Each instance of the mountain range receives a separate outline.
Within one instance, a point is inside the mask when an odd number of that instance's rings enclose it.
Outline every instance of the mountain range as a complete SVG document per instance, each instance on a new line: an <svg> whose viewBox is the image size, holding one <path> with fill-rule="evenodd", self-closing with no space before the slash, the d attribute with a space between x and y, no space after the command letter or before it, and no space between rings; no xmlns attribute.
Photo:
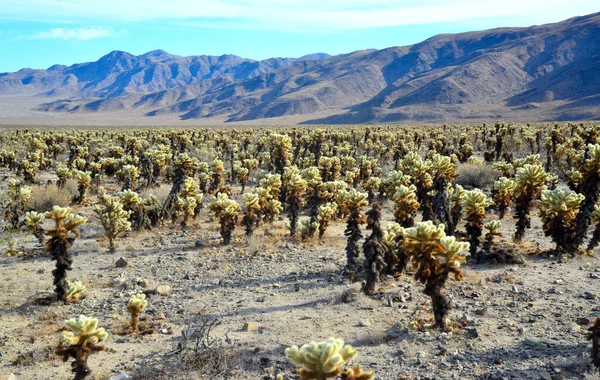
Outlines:
<svg viewBox="0 0 600 380"><path fill-rule="evenodd" d="M434 121L497 118L519 115L535 120L600 120L600 12L551 24L521 28L501 28L467 33L438 35L414 45L376 50L366 50L333 56L322 53L296 58L275 58L258 61L241 58L235 55L182 57L159 50L137 56L116 50L95 62L65 66L55 65L46 70L23 69L17 72L0 74L0 95L24 94L41 97L37 111L75 113L94 113L136 110L147 116L176 115L183 120L204 118L233 122L296 115L301 123L352 123ZM61 98L49 102L43 97ZM328 116L320 117L325 110Z"/></svg>

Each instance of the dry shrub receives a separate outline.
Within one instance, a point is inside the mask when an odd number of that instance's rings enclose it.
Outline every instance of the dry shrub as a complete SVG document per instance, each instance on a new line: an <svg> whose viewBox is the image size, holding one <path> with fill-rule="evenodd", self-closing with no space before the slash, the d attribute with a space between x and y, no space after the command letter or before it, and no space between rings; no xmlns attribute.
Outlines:
<svg viewBox="0 0 600 380"><path fill-rule="evenodd" d="M164 204L164 203L168 196L171 190L171 185L162 184L158 187L155 187L146 189L142 191L141 190L140 196L144 199L145 199L151 195L154 195L159 201L161 205Z"/></svg>
<svg viewBox="0 0 600 380"><path fill-rule="evenodd" d="M466 188L490 189L498 176L499 172L492 168L491 166L483 164L477 165L466 163L458 165L456 172L460 175L454 182Z"/></svg>
<svg viewBox="0 0 600 380"><path fill-rule="evenodd" d="M30 203L32 209L38 212L44 212L49 211L56 205L63 207L68 206L77 192L76 185L74 189L75 191L73 194L68 187L60 188L54 184L50 184L46 186L36 185L32 186L32 195Z"/></svg>

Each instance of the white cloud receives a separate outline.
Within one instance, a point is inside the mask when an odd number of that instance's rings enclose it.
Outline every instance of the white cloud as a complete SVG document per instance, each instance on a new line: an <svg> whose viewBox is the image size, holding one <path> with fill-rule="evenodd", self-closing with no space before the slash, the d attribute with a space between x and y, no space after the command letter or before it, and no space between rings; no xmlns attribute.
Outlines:
<svg viewBox="0 0 600 380"><path fill-rule="evenodd" d="M574 16L588 14L599 10L597 0L573 0L567 2L563 0L528 1L516 0L435 0L426 2L415 0L217 0L107 0L100 1L79 0L0 0L0 19L26 19L43 20L51 22L56 19L84 21L96 23L108 20L126 22L166 20L185 21L186 25L235 28L239 27L294 31L311 30L339 30L449 22L458 22L475 19L500 17L505 18L520 18L520 22L540 23L555 21Z"/></svg>
<svg viewBox="0 0 600 380"><path fill-rule="evenodd" d="M51 39L74 40L79 40L81 41L106 37L112 35L113 31L103 28L97 28L94 27L90 28L56 28L28 36L25 38L32 39Z"/></svg>

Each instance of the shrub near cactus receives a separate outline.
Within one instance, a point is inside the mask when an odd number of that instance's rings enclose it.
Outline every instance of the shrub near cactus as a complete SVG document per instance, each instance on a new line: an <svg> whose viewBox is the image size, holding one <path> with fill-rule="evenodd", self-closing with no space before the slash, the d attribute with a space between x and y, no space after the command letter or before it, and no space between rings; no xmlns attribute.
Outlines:
<svg viewBox="0 0 600 380"><path fill-rule="evenodd" d="M106 340L108 335L103 328L98 328L98 320L81 315L79 317L67 320L63 323L72 331L64 332L60 337L56 353L66 361L70 358L76 359L73 365L73 371L75 374L75 380L81 380L88 376L91 371L87 364L88 356L94 352L102 351L105 347L99 343Z"/></svg>
<svg viewBox="0 0 600 380"><path fill-rule="evenodd" d="M344 345L344 341L340 339L331 338L323 342L311 342L300 347L293 346L285 350L285 356L294 364L299 367L297 371L301 380L324 380L340 376L344 379L349 380L369 380L374 378L374 373L363 373L359 365L349 370L344 370L342 366L357 356L358 352L350 345Z"/></svg>
<svg viewBox="0 0 600 380"><path fill-rule="evenodd" d="M445 236L444 224L436 225L429 221L419 223L414 227L403 230L402 246L404 253L410 260L412 267L416 270L415 279L425 285L424 293L431 298L436 327L446 330L446 316L451 307L450 303L442 292L444 285L450 274L454 274L455 280L460 281L464 276L459 266L467 261L461 252L468 247L470 243L459 242L452 236Z"/></svg>

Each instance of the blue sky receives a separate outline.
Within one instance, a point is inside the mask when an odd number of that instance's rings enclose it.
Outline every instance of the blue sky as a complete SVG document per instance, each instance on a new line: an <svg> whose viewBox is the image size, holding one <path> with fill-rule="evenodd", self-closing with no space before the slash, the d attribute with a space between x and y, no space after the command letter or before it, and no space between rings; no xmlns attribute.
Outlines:
<svg viewBox="0 0 600 380"><path fill-rule="evenodd" d="M129 0L0 0L0 72L15 71L23 67L46 68L56 63L69 65L75 63L93 61L113 50L121 50L140 55L150 50L161 49L180 55L210 55L233 54L248 58L261 59L272 57L294 57L317 52L337 54L363 49L406 45L418 42L439 33L451 33L505 26L526 26L558 21L571 17L600 11L597 0L548 0L544 1L490 0L435 0L429 1L401 0Z"/></svg>

